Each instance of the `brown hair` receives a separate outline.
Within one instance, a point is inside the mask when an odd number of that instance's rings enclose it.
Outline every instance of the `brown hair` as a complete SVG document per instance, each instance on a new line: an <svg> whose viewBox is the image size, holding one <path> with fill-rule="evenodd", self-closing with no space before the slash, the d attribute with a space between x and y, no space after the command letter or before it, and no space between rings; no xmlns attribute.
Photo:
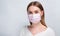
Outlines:
<svg viewBox="0 0 60 36"><path fill-rule="evenodd" d="M38 6L36 7L40 8L41 11L43 11L43 15L41 17L41 21L40 21L42 25L46 26L47 27L45 23L45 21L44 16L45 18L44 14L44 10L42 5L40 5L42 4L37 1L34 1L30 3L27 7L27 10L28 12L28 8L33 5L34 6ZM32 24L31 21L30 24Z"/></svg>

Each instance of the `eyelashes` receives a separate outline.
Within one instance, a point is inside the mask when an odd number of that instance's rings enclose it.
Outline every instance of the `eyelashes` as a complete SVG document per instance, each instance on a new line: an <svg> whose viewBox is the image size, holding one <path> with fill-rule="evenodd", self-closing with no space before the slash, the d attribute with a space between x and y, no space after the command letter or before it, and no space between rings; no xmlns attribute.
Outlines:
<svg viewBox="0 0 60 36"><path fill-rule="evenodd" d="M32 12L28 12L28 14L34 14Z"/></svg>
<svg viewBox="0 0 60 36"><path fill-rule="evenodd" d="M40 13L37 11L35 11L35 13Z"/></svg>

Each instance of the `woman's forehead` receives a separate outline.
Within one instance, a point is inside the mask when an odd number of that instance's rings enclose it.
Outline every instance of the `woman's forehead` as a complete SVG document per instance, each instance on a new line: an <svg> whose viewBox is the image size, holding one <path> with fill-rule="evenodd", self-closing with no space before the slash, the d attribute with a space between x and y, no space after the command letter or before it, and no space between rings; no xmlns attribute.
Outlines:
<svg viewBox="0 0 60 36"><path fill-rule="evenodd" d="M29 11L34 11L41 10L36 6L30 6L28 10Z"/></svg>

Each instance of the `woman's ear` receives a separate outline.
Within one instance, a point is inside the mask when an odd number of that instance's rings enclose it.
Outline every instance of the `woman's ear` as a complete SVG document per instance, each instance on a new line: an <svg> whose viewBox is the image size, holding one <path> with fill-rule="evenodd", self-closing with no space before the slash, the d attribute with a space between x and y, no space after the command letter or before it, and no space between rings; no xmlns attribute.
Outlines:
<svg viewBox="0 0 60 36"><path fill-rule="evenodd" d="M41 11L41 17L43 15L43 11Z"/></svg>

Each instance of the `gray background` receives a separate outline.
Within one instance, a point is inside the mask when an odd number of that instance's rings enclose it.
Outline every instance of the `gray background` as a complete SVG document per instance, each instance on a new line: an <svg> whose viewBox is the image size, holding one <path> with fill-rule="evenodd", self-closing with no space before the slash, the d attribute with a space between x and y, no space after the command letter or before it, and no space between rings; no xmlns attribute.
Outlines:
<svg viewBox="0 0 60 36"><path fill-rule="evenodd" d="M23 25L28 25L29 23L28 19L27 14L26 8L30 1L31 2L33 0L0 0L0 36L19 36L19 34L21 27L25 26ZM60 25L60 3L59 5L60 1L60 0L39 0L37 1L41 2L45 10L45 17L46 23L49 27L53 28L56 34L56 36L60 36L60 27L59 29Z"/></svg>

